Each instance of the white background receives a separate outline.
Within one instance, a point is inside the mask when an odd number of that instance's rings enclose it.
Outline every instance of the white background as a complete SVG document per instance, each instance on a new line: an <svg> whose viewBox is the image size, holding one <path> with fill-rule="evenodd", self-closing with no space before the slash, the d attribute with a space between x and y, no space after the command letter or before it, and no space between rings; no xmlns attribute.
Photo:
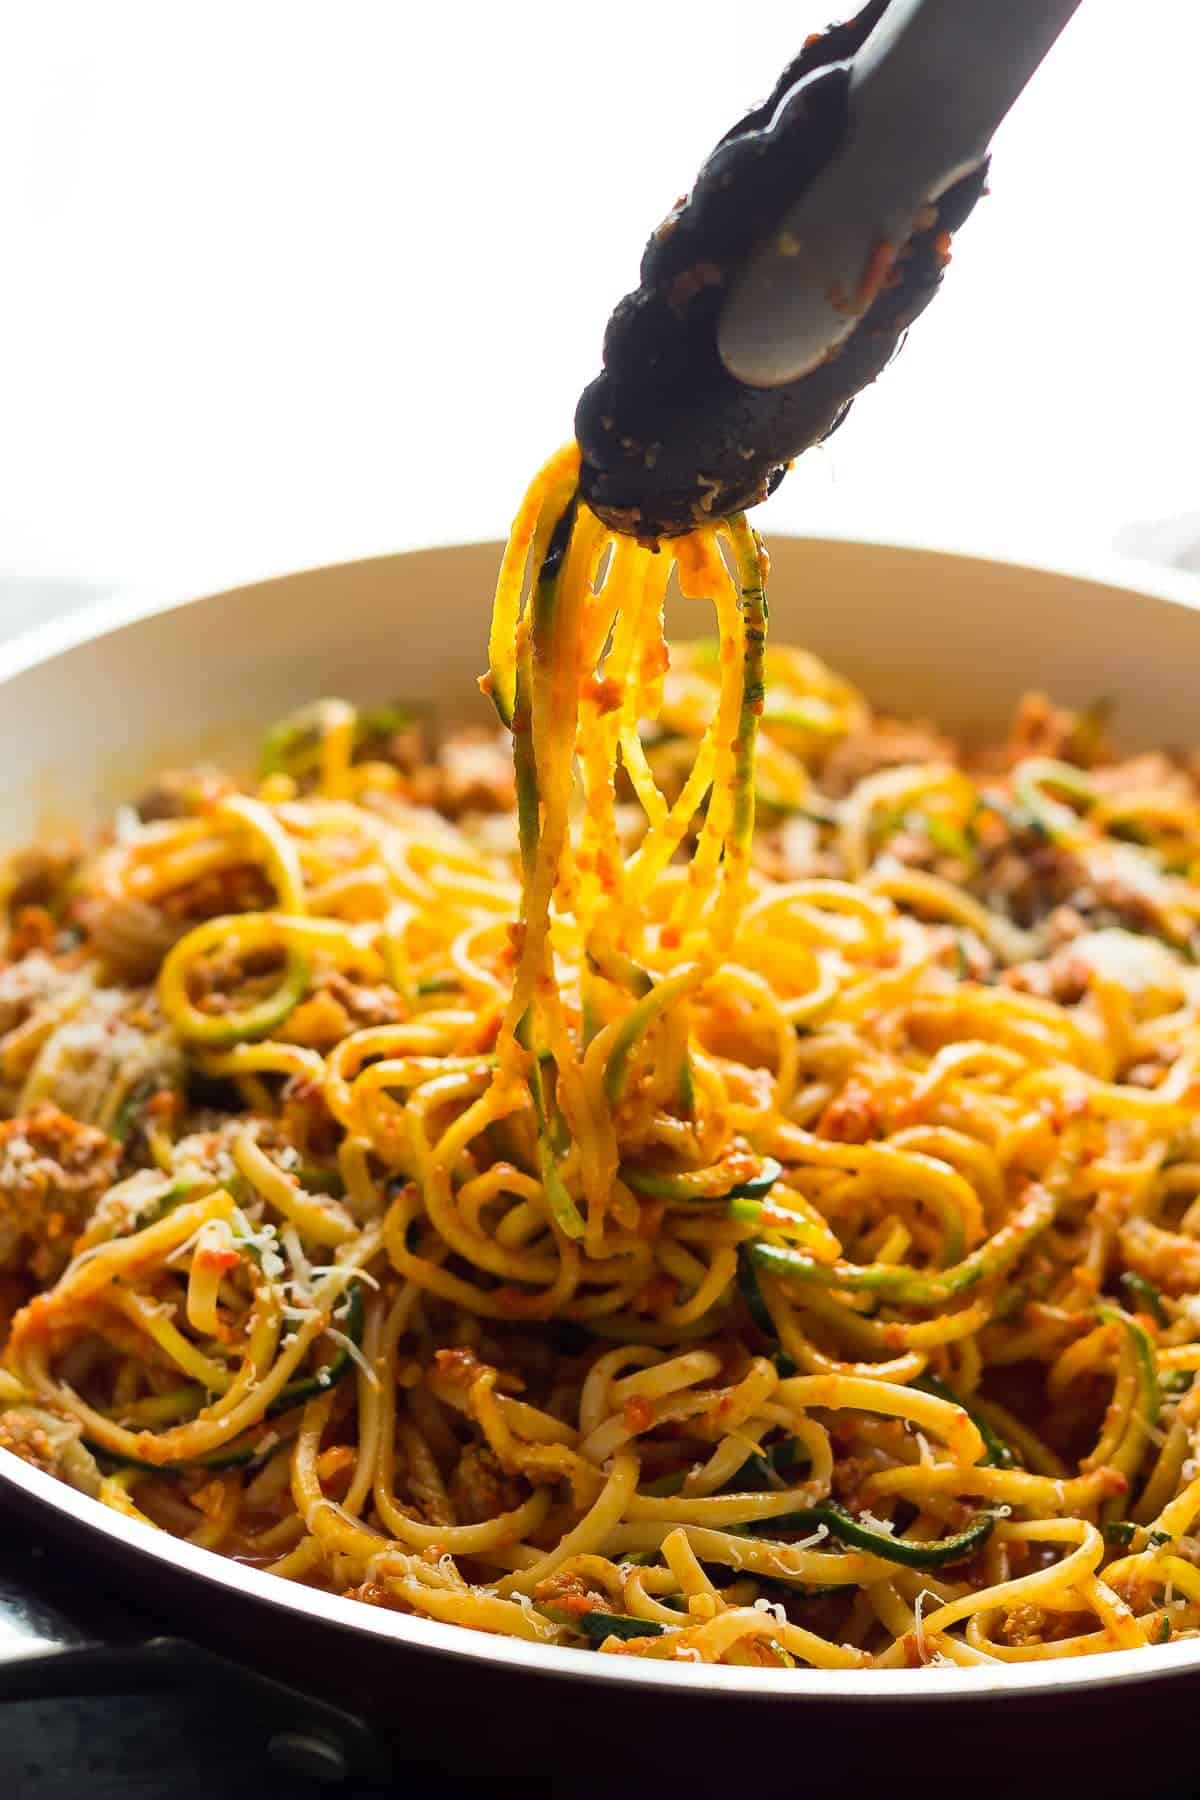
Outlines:
<svg viewBox="0 0 1200 1800"><path fill-rule="evenodd" d="M635 278L642 243L720 133L761 93L837 0L442 0L0 0L0 577L19 578L193 589L409 544L502 533L528 472L569 430L576 393L595 370L606 313ZM809 453L759 520L769 529L833 530L1070 555L1103 549L1125 523L1199 509L1200 298L1197 293L1200 19L1198 0L1082 0L1081 10L997 139L991 194L960 236L943 294L831 446Z"/></svg>

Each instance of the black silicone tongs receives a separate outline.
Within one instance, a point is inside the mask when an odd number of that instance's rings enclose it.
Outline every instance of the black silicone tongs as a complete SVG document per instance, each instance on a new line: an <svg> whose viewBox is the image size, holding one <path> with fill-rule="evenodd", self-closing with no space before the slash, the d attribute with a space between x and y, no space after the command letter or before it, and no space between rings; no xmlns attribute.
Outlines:
<svg viewBox="0 0 1200 1800"><path fill-rule="evenodd" d="M940 284L951 237L984 190L990 138L1080 0L871 0L855 18L808 40L766 101L726 134L701 169L693 188L654 233L643 258L640 287L618 304L606 331L602 372L582 394L576 414L584 499L613 527L647 539L680 532L756 503L777 486L791 461L840 425L855 394L878 375Z"/></svg>

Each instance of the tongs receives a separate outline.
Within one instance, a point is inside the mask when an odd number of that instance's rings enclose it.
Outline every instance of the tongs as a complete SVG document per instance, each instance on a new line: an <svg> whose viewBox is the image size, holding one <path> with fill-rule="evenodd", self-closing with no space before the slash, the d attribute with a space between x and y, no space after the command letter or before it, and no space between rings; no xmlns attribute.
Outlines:
<svg viewBox="0 0 1200 1800"><path fill-rule="evenodd" d="M872 0L854 18L808 40L766 101L726 134L701 169L694 186L654 233L642 260L640 286L619 303L606 330L602 372L583 393L576 412L583 498L614 528L648 540L676 534L756 503L773 491L796 456L840 426L856 393L879 374L940 285L954 233L984 192L991 136L1078 5L1079 0Z"/></svg>

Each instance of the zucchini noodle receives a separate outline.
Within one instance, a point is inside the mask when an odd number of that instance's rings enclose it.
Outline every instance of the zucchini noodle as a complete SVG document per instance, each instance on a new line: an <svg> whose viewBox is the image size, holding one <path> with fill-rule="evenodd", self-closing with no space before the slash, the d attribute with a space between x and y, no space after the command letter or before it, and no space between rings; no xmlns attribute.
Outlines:
<svg viewBox="0 0 1200 1800"><path fill-rule="evenodd" d="M741 516L652 547L612 535L580 502L572 446L547 462L520 507L498 577L484 688L503 726L431 740L420 708L321 701L271 730L256 783L209 771L173 772L99 845L14 856L3 881L7 952L0 974L0 1291L5 1305L0 1444L158 1530L363 1603L589 1653L779 1668L1009 1663L1153 1646L1200 1631L1200 879L1200 795L1186 764L1110 756L1090 722L1028 699L1006 744L969 756L930 728L886 719L811 653L767 643L766 553Z"/></svg>

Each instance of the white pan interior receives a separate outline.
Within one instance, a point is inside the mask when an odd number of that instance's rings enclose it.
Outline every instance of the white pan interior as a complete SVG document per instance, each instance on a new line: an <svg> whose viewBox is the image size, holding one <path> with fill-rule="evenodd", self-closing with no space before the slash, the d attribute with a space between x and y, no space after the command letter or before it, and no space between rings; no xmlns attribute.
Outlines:
<svg viewBox="0 0 1200 1800"><path fill-rule="evenodd" d="M0 650L0 841L10 843L58 823L90 823L164 762L198 756L250 757L257 732L289 709L325 694L360 700L416 698L450 719L490 716L474 687L482 666L499 545L483 544L421 551L297 574L191 602L167 599L162 610L121 625L121 608L101 605ZM1118 563L1094 576L1056 574L1003 562L843 539L772 539L771 630L775 637L811 647L865 687L873 699L898 713L931 717L953 731L975 736L1002 731L1019 694L1036 685L1068 704L1117 695L1121 734L1132 745L1197 742L1194 671L1200 662L1200 580L1150 571L1139 590L1121 583L1131 564ZM712 628L708 608L697 609L697 632Z"/></svg>

